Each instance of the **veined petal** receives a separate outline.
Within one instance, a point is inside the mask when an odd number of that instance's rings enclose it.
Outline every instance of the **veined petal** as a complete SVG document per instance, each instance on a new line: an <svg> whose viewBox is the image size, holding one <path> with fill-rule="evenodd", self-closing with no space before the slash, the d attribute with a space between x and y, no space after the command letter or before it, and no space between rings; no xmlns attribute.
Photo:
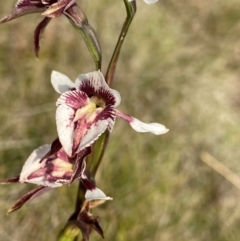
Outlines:
<svg viewBox="0 0 240 241"><path fill-rule="evenodd" d="M56 103L57 106L66 104L68 106L76 110L85 106L89 103L89 99L87 95L83 92L78 90L74 90L72 91L67 91L62 94L59 98Z"/></svg>
<svg viewBox="0 0 240 241"><path fill-rule="evenodd" d="M31 6L44 7L44 5L47 5L42 2L44 1L38 0L18 0L15 6L16 6L16 8L30 7Z"/></svg>
<svg viewBox="0 0 240 241"><path fill-rule="evenodd" d="M88 201L97 200L112 200L112 198L105 195L99 188L96 188L92 190L87 190L85 195L85 199Z"/></svg>
<svg viewBox="0 0 240 241"><path fill-rule="evenodd" d="M87 126L83 126L82 128L84 128L84 131L82 131L81 136L78 137L80 142L78 146L76 151L78 152L85 148L86 147L90 146L96 140L97 140L100 135L108 128L109 122L106 120L102 120L92 123L88 124ZM81 124L80 126L79 124L79 128L81 128Z"/></svg>
<svg viewBox="0 0 240 241"><path fill-rule="evenodd" d="M164 125L157 123L144 123L137 119L122 112L118 110L116 110L116 115L129 123L134 130L138 132L150 132L156 135L164 134L168 132L169 130Z"/></svg>
<svg viewBox="0 0 240 241"><path fill-rule="evenodd" d="M43 158L50 150L50 145L44 145L35 150L30 156L27 160L23 167L20 177L19 182L22 183L31 183L44 186L53 187L58 187L63 185L64 183L68 183L71 177L73 170L73 165L68 157L64 153L63 149L59 150L57 155L56 153L50 157L43 159ZM62 159L58 157L59 155Z"/></svg>
<svg viewBox="0 0 240 241"><path fill-rule="evenodd" d="M109 104L114 106L115 107L119 105L121 101L121 97L118 91L114 90L110 88L109 87L106 82L103 75L100 70L96 71L85 74L81 74L77 79L75 82L76 88L84 92L89 96L87 97L97 96L101 98L105 101L107 106Z"/></svg>
<svg viewBox="0 0 240 241"><path fill-rule="evenodd" d="M61 94L65 92L70 90L75 89L75 84L65 75L61 73L56 71L52 71L51 78L51 83L56 92L57 92Z"/></svg>
<svg viewBox="0 0 240 241"><path fill-rule="evenodd" d="M58 136L63 148L68 155L69 156L73 155L72 154L73 141L74 129L74 121L73 123L74 115L75 111L73 109L66 105L59 105L56 112L56 121Z"/></svg>
<svg viewBox="0 0 240 241"><path fill-rule="evenodd" d="M74 140L76 140L75 143L78 141L79 143L77 148L77 152L78 152L84 148L90 146L107 128L110 132L112 130L115 120L116 115L114 110L112 106L106 106L101 112L97 113L97 110L93 113L88 118L81 120L78 121L76 127ZM75 144L74 145L76 148Z"/></svg>
<svg viewBox="0 0 240 241"><path fill-rule="evenodd" d="M40 160L41 160L44 155L45 155L50 151L51 147L51 146L47 144L47 145L40 146L40 147L33 151L25 163L22 169L20 176L19 182L21 183L28 182L28 181L27 177L32 173L39 169L41 166Z"/></svg>
<svg viewBox="0 0 240 241"><path fill-rule="evenodd" d="M54 18L59 16L70 7L77 2L75 1L77 0L59 0L58 2L54 3L44 12L41 14L47 17Z"/></svg>

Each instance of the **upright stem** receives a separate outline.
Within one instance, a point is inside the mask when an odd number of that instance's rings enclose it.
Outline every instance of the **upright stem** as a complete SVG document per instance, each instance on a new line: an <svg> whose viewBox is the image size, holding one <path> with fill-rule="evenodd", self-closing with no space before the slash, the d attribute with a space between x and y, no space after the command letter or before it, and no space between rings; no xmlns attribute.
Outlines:
<svg viewBox="0 0 240 241"><path fill-rule="evenodd" d="M96 69L97 70L101 69L101 64L102 58L100 45L97 36L93 27L89 24L86 16L79 6L75 4L70 8L66 10L65 14L68 19L75 29L79 31L83 38L87 46L89 51L92 56L95 63Z"/></svg>
<svg viewBox="0 0 240 241"><path fill-rule="evenodd" d="M105 78L106 78L106 82L107 82L109 86L111 86L114 76L116 69L118 58L124 41L129 28L134 17L137 9L136 5L136 1L132 1L130 2L127 0L123 0L124 2L127 14L127 16L123 25L116 45L111 59L107 70Z"/></svg>

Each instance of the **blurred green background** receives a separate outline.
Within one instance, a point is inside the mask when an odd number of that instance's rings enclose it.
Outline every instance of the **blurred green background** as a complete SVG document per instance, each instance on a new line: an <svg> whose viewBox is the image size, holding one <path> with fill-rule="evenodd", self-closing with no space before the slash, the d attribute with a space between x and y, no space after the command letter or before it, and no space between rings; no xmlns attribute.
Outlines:
<svg viewBox="0 0 240 241"><path fill-rule="evenodd" d="M113 87L121 93L122 102L119 109L146 122L159 122L166 125L170 130L168 134L157 136L135 132L123 121L117 120L104 158L96 177L98 185L108 195L115 199L92 211L99 218L107 240L156 241L231 241L240 241L240 190L206 163L207 156L201 157L204 151L217 158L218 167L222 164L236 174L240 176L240 41L240 4L238 0L160 0L157 4L150 6L139 0L137 14L132 24L121 53ZM56 137L55 116L55 102L58 97L50 83L50 75L52 70L60 71L74 80L81 73L86 73L94 70L94 64L81 37L72 27L64 16L51 21L45 32L38 62L33 54L33 32L38 22L42 19L39 13L22 17L0 26L0 180L18 175L23 164L34 148L46 143L50 143ZM77 186L76 182L70 187L66 186L51 191L31 202L18 211L6 216L7 211L19 197L35 186L33 185L12 185L0 187L0 241L36 241L56 240L57 235L74 209L75 197ZM122 1L100 0L83 0L78 2L88 17L90 24L96 29L103 50L103 72L105 72L123 22L125 17L125 9ZM10 0L1 5L0 16L5 17L13 8L16 1ZM93 234L90 240L102 240L97 234Z"/></svg>

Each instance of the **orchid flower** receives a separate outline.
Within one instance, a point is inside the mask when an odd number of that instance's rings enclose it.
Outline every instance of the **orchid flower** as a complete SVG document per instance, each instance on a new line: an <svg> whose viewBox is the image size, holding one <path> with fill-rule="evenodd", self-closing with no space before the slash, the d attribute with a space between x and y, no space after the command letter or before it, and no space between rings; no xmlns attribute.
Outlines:
<svg viewBox="0 0 240 241"><path fill-rule="evenodd" d="M34 33L34 41L35 53L37 57L40 47L40 39L43 32L45 28L49 23L51 19L64 15L66 16L74 27L79 30L84 37L84 41L85 41L95 61L98 62L98 66L101 59L101 53L100 46L98 42L97 38L93 29L88 23L88 21L85 15L76 3L76 0L18 0L13 11L7 16L0 20L0 23L4 23L14 19L28 14L42 12L44 18L37 26Z"/></svg>
<svg viewBox="0 0 240 241"><path fill-rule="evenodd" d="M86 201L99 200L111 200L111 198L106 196L101 190L96 187L95 182L92 176L87 172L85 158L91 151L90 147L84 149L80 152L73 158L69 158L62 147L59 150L55 151L53 145L44 145L34 150L25 163L23 167L19 177L9 179L1 184L17 182L22 183L31 183L36 184L42 186L31 191L18 200L14 205L8 212L14 211L18 209L28 201L32 199L53 188L62 186L64 184L72 184L70 183L77 179L80 179L86 189L85 197Z"/></svg>
<svg viewBox="0 0 240 241"><path fill-rule="evenodd" d="M65 75L55 71L52 71L51 82L55 90L61 94L55 105L57 105L56 118L57 128L59 139L65 152L70 156L74 155L90 145L107 129L111 132L115 122L116 116L128 122L135 131L140 132L149 132L158 135L168 132L165 126L158 123L152 123L148 124L142 122L137 119L118 110L115 108L120 104L121 98L119 92L110 88L106 83L104 77L100 71L96 71L85 74L81 74L74 83Z"/></svg>

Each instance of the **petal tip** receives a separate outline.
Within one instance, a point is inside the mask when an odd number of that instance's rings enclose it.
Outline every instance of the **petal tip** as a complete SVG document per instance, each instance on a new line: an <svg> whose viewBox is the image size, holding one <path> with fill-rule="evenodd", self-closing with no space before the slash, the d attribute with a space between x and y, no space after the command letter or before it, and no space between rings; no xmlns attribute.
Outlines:
<svg viewBox="0 0 240 241"><path fill-rule="evenodd" d="M157 0L144 0L144 2L150 5L155 3L159 1Z"/></svg>
<svg viewBox="0 0 240 241"><path fill-rule="evenodd" d="M141 122L141 121L137 119L132 117L132 118L129 122L131 126L135 131L140 132L148 132L152 133L156 135L159 135L167 133L170 130L163 125L159 123L147 123Z"/></svg>
<svg viewBox="0 0 240 241"><path fill-rule="evenodd" d="M87 190L85 195L85 199L88 201L99 200L113 200L113 198L106 196L100 189L96 188L92 190Z"/></svg>
<svg viewBox="0 0 240 241"><path fill-rule="evenodd" d="M7 212L7 216L8 215L16 210L14 208L10 208Z"/></svg>

